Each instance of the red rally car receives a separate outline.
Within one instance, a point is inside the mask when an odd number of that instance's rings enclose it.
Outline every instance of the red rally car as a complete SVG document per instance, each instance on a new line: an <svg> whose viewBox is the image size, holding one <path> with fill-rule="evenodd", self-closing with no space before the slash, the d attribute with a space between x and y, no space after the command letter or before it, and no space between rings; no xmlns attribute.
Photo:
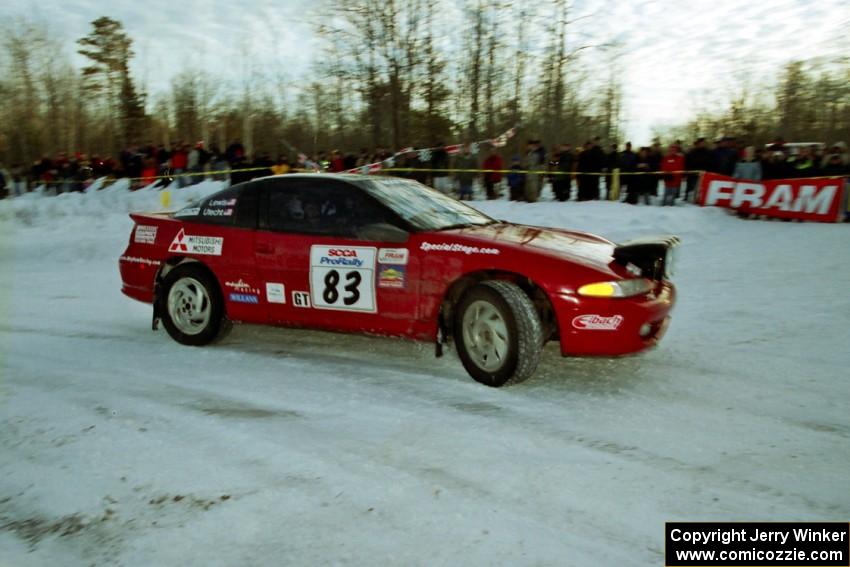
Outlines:
<svg viewBox="0 0 850 567"><path fill-rule="evenodd" d="M185 345L207 345L228 330L232 321L395 336L435 342L438 357L445 343L454 342L463 365L475 380L494 387L523 381L536 370L544 343L558 339L563 356L620 355L638 352L656 344L665 332L676 292L668 277L676 237L643 239L620 244L587 233L514 224L495 219L419 183L393 177L317 174L297 174L262 178L232 186L175 213L130 214L136 223L119 264L125 295L153 305L153 329L161 321L173 339Z"/></svg>

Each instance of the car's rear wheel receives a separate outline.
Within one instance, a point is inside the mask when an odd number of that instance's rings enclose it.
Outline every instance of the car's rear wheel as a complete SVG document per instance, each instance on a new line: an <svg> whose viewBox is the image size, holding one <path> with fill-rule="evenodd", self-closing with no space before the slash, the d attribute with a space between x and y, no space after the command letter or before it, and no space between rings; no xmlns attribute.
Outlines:
<svg viewBox="0 0 850 567"><path fill-rule="evenodd" d="M223 302L215 279L205 270L199 266L190 263L177 266L166 275L161 285L159 312L164 326L171 337L179 343L194 346L206 345L218 338L228 327L224 314Z"/></svg>
<svg viewBox="0 0 850 567"><path fill-rule="evenodd" d="M484 281L470 289L462 297L455 310L454 337L459 355L465 368L474 379L488 386L497 387L522 382L533 374L539 363L543 344L543 332L540 318L530 298L512 282L500 280Z"/></svg>

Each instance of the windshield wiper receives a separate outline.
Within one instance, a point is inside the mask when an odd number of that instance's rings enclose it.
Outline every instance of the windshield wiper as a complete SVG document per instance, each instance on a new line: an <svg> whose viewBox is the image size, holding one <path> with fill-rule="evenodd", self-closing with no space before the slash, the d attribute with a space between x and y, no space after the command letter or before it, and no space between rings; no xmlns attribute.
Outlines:
<svg viewBox="0 0 850 567"><path fill-rule="evenodd" d="M434 230L441 231L462 228L467 228L474 227L487 226L495 224L502 224L505 222L494 219L491 219L483 223L474 223L468 222L462 223L458 223L441 227Z"/></svg>
<svg viewBox="0 0 850 567"><path fill-rule="evenodd" d="M467 228L473 226L478 226L467 222L468 223L460 223L449 225L444 226L434 229L436 231L441 231L462 228Z"/></svg>

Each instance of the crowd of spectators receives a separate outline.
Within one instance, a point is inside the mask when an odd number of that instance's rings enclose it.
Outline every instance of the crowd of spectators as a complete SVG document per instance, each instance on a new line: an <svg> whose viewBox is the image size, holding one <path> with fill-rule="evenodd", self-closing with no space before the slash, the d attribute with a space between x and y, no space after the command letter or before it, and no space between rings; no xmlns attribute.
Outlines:
<svg viewBox="0 0 850 567"><path fill-rule="evenodd" d="M133 189L156 183L165 186L173 181L181 188L208 178L227 179L235 184L258 176L307 170L333 172L362 171L374 164L381 164L380 172L412 178L465 201L473 198L475 186L481 186L487 199L497 199L505 192L510 200L532 202L538 201L545 181L549 181L555 198L564 202L574 197L580 201L617 198L631 204L647 203L659 195L661 205L673 205L677 198L690 200L696 189L699 171L707 171L747 180L850 175L850 160L845 144L786 144L781 138L763 147L753 147L736 138L722 137L712 145L700 137L687 148L678 140L663 148L659 140L635 151L629 141L622 149L615 143L604 149L598 137L578 147L568 144L557 145L548 153L539 139L528 139L523 155L515 155L506 164L501 148L465 144L448 149L442 142L424 151L410 147L394 153L383 146L350 154L335 150L310 156L281 154L275 159L263 152L250 159L242 143L236 139L223 151L216 145L178 143L168 147L151 143L121 151L118 158L59 153L54 160L46 156L27 168L15 163L7 169L0 163L0 195L19 195L41 184L56 193L84 190L96 177L131 177Z"/></svg>

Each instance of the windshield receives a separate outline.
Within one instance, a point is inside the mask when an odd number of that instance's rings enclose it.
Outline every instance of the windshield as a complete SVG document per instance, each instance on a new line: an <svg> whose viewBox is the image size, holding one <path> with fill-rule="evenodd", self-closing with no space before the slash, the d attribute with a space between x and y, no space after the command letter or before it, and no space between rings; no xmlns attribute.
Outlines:
<svg viewBox="0 0 850 567"><path fill-rule="evenodd" d="M412 225L415 230L434 230L491 224L497 221L470 207L429 187L415 181L397 178L383 178L371 177L363 186L366 191L380 202L393 210L403 219Z"/></svg>

